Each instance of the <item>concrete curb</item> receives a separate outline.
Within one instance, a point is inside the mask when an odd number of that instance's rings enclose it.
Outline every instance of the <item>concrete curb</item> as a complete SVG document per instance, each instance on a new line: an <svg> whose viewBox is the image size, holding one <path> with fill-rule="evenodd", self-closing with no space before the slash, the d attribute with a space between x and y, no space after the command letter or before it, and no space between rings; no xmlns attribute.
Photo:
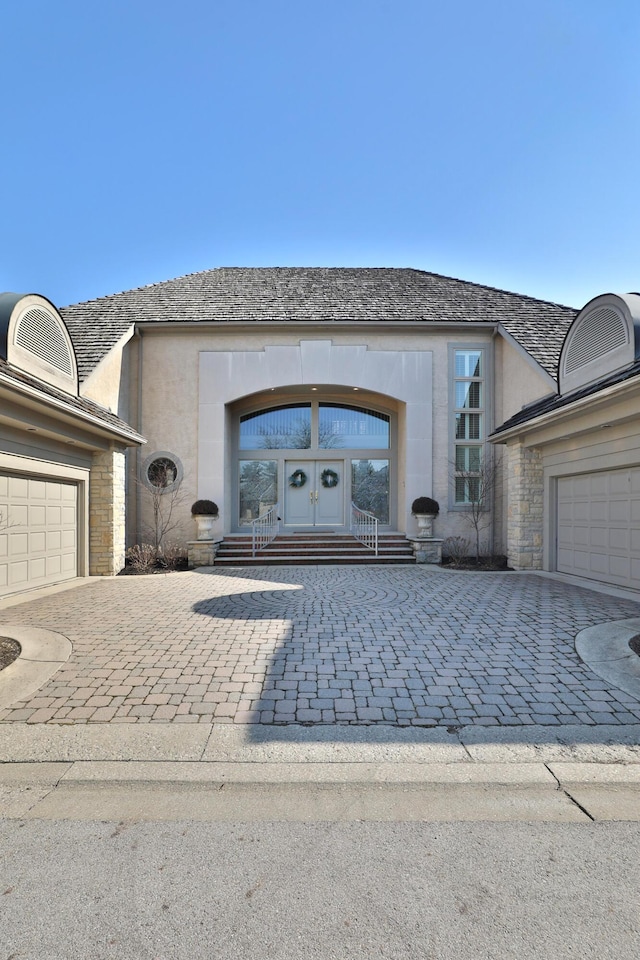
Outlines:
<svg viewBox="0 0 640 960"><path fill-rule="evenodd" d="M37 691L68 661L72 651L72 644L66 637L52 631L11 623L0 625L1 636L18 641L21 647L21 652L18 658L2 671L0 687L0 710L8 707L17 701L27 698Z"/></svg>
<svg viewBox="0 0 640 960"><path fill-rule="evenodd" d="M629 640L640 633L640 617L601 624L585 629L577 635L575 643L576 651L581 658L596 674L625 692L640 700L640 657L630 649Z"/></svg>

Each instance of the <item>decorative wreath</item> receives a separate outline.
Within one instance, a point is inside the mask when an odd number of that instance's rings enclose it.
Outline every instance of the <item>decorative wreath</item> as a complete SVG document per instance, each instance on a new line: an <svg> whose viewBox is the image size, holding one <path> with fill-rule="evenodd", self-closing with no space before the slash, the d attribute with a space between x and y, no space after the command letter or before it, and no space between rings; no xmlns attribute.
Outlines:
<svg viewBox="0 0 640 960"><path fill-rule="evenodd" d="M299 469L292 473L292 475L288 478L289 486L295 488L300 488L304 486L307 480L307 475L303 470Z"/></svg>
<svg viewBox="0 0 640 960"><path fill-rule="evenodd" d="M326 468L321 474L320 479L321 483L324 488L332 488L337 486L339 482L339 475L334 470Z"/></svg>

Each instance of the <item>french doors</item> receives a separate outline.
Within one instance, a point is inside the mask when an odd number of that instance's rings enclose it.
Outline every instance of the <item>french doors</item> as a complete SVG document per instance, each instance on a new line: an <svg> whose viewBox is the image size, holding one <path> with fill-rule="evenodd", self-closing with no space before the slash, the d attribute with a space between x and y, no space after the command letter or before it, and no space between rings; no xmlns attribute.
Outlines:
<svg viewBox="0 0 640 960"><path fill-rule="evenodd" d="M293 525L307 527L344 525L344 461L324 460L286 460L285 465L285 494L284 521L287 526Z"/></svg>

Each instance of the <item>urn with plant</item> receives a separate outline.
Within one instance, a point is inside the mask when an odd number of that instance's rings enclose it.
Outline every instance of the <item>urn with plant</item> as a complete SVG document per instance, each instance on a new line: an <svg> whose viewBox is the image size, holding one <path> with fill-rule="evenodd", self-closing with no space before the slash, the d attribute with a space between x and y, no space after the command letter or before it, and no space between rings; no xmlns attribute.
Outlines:
<svg viewBox="0 0 640 960"><path fill-rule="evenodd" d="M218 506L213 501L206 499L201 499L194 502L191 508L191 513L195 520L197 525L197 540L213 540L213 530L216 522L219 516Z"/></svg>
<svg viewBox="0 0 640 960"><path fill-rule="evenodd" d="M439 512L439 503L430 497L422 496L415 499L412 504L412 513L416 518L418 526L418 534L419 538L429 538L433 537L433 521Z"/></svg>

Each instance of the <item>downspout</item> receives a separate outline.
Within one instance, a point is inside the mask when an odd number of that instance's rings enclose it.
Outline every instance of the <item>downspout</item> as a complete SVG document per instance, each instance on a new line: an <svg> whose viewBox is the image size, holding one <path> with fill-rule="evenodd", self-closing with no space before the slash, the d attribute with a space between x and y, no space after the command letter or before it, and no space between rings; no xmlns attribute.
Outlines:
<svg viewBox="0 0 640 960"><path fill-rule="evenodd" d="M138 338L137 402L137 429L140 434L141 430L142 420L142 401L143 397L142 382L142 374L143 366L142 362L143 346L142 328L138 325L136 331ZM136 452L135 483L136 496L135 535L135 543L141 542L140 518L141 514L141 449L139 445Z"/></svg>
<svg viewBox="0 0 640 960"><path fill-rule="evenodd" d="M493 328L491 344L491 421L487 435L491 433L495 427L496 393L495 385L496 381L495 371L496 363L496 352L495 345L499 330L497 325ZM495 464L495 449L492 444L491 449L493 480L491 494L490 535L491 551L495 556L495 521L497 485L496 481ZM501 488L502 486L502 474L501 476Z"/></svg>

